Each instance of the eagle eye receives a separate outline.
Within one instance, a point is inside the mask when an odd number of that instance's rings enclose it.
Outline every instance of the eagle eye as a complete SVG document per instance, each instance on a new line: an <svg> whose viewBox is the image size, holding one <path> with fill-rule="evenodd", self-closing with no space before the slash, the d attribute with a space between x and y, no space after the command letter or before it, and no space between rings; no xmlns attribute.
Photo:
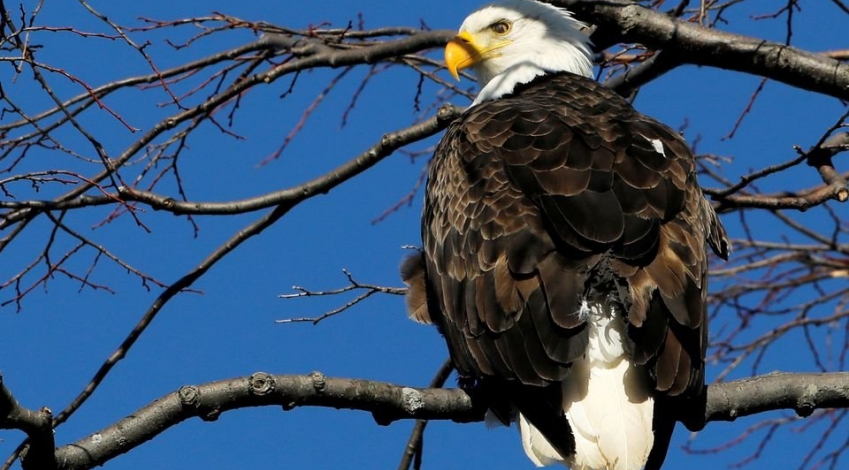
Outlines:
<svg viewBox="0 0 849 470"><path fill-rule="evenodd" d="M501 20L490 25L489 29L498 35L505 35L511 30L512 24L510 21L505 20Z"/></svg>

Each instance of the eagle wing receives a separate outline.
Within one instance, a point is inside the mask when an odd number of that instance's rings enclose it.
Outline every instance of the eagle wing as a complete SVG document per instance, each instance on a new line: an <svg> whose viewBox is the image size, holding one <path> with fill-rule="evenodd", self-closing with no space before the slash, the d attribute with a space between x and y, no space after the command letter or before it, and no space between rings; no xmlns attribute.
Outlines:
<svg viewBox="0 0 849 470"><path fill-rule="evenodd" d="M420 321L433 321L446 337L450 353L461 376L482 379L494 377L526 385L542 386L565 379L571 363L583 355L589 341L583 302L590 299L617 301L627 316L626 348L634 362L647 370L656 390L668 395L699 394L703 388L707 319L705 309L707 261L706 241L723 257L729 251L723 229L697 184L694 160L684 141L671 129L635 111L624 99L594 81L567 73L538 79L508 97L475 105L449 127L431 162L423 215L423 253L404 265L402 276L409 285L408 307Z"/></svg>

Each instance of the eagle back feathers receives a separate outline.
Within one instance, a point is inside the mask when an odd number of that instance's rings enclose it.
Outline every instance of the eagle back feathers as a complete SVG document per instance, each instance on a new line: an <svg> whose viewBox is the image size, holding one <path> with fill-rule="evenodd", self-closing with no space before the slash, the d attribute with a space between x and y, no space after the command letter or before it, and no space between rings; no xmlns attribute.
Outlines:
<svg viewBox="0 0 849 470"><path fill-rule="evenodd" d="M621 334L627 356L647 379L655 395L699 395L704 385L704 356L707 322L705 307L707 262L706 241L722 256L729 250L724 231L697 184L694 160L687 146L673 130L635 111L625 100L593 80L565 73L544 76L517 88L512 95L475 105L449 127L431 162L423 215L423 251L406 269L410 287L408 300L413 318L433 321L444 335L460 376L542 387L562 381L584 356L591 339L592 319L581 313L582 303L615 304L620 313Z"/></svg>

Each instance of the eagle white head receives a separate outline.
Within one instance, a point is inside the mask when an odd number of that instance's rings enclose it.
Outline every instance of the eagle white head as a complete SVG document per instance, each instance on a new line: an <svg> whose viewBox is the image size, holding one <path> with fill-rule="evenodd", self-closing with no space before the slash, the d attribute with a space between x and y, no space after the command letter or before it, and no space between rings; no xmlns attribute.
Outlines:
<svg viewBox="0 0 849 470"><path fill-rule="evenodd" d="M530 0L506 0L480 8L467 17L460 27L459 34L448 43L445 50L446 67L455 78L459 78L458 71L471 67L482 88L474 103L498 98L513 91L516 85L529 82L538 76L554 72L567 72L591 78L593 65L590 39L581 31L588 26L573 18L567 10Z"/></svg>

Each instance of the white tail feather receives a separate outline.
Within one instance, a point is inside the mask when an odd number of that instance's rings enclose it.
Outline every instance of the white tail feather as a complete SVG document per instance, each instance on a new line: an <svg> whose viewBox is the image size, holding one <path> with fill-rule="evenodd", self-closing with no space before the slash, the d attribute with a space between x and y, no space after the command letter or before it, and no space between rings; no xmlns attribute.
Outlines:
<svg viewBox="0 0 849 470"><path fill-rule="evenodd" d="M519 429L522 439L524 449L528 457L537 467L541 467L553 464L559 462L563 459L537 428L530 424L520 412L518 416Z"/></svg>
<svg viewBox="0 0 849 470"><path fill-rule="evenodd" d="M575 438L577 452L572 456L560 456L537 430L520 415L519 420L523 443L529 458L539 467L560 461L574 470L638 470L644 466L654 441L652 429L653 401L644 383L633 369L623 348L624 322L611 307L601 304L585 305L589 327L590 344L584 358L573 363L571 372L563 384L563 408Z"/></svg>

